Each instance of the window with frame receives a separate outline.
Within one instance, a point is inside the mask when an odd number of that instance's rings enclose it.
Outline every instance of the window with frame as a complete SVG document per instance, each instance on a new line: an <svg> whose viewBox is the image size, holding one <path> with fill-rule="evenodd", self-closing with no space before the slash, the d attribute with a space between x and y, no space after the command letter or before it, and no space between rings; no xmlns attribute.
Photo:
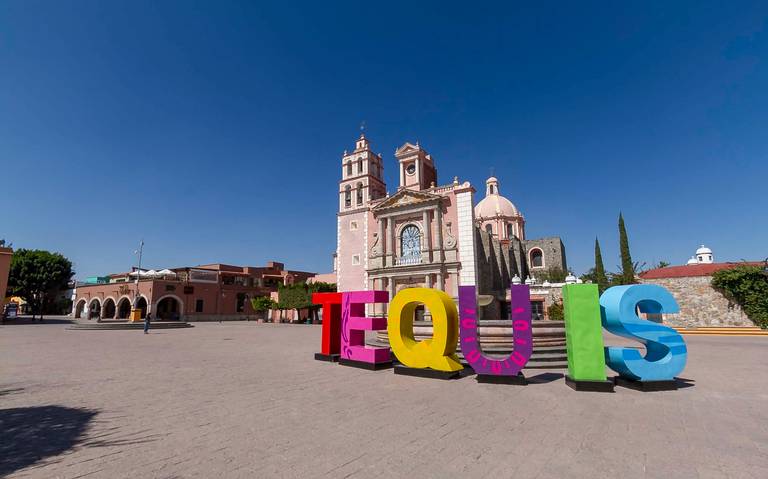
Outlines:
<svg viewBox="0 0 768 479"><path fill-rule="evenodd" d="M360 255L353 255L352 258L352 265L359 265L360 263Z"/></svg>
<svg viewBox="0 0 768 479"><path fill-rule="evenodd" d="M349 208L350 206L351 208L351 187L350 185L346 185L345 190L345 207Z"/></svg>
<svg viewBox="0 0 768 479"><path fill-rule="evenodd" d="M401 256L404 258L421 258L421 253L420 244L421 237L419 228L412 224L402 229L401 236Z"/></svg>
<svg viewBox="0 0 768 479"><path fill-rule="evenodd" d="M195 306L195 312L198 313L202 313L204 310L204 300L202 299L196 299Z"/></svg>
<svg viewBox="0 0 768 479"><path fill-rule="evenodd" d="M350 161L349 160L346 164L346 174L347 176L351 176L352 174L352 162Z"/></svg>
<svg viewBox="0 0 768 479"><path fill-rule="evenodd" d="M358 228L358 222L356 221L350 221L349 230L352 231L356 231Z"/></svg>
<svg viewBox="0 0 768 479"><path fill-rule="evenodd" d="M363 187L362 183L358 183L357 185L357 189L356 194L357 205L362 205L363 201Z"/></svg>
<svg viewBox="0 0 768 479"><path fill-rule="evenodd" d="M545 319L544 301L539 300L537 301L531 301L531 314L533 320L541 320Z"/></svg>
<svg viewBox="0 0 768 479"><path fill-rule="evenodd" d="M540 249L535 249L530 251L531 268L540 268L544 266L544 262L543 253Z"/></svg>
<svg viewBox="0 0 768 479"><path fill-rule="evenodd" d="M361 157L359 160L358 158L358 173L363 173L363 161Z"/></svg>
<svg viewBox="0 0 768 479"><path fill-rule="evenodd" d="M507 237L510 239L514 237L514 231L513 224L509 223L507 225Z"/></svg>

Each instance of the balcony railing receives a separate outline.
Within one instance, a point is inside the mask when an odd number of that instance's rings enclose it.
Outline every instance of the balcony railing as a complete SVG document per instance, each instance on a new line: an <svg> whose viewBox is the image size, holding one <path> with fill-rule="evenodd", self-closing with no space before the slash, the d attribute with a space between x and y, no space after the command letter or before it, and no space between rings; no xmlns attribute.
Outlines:
<svg viewBox="0 0 768 479"><path fill-rule="evenodd" d="M397 258L396 257L395 264L397 266L422 264L422 256L406 256Z"/></svg>

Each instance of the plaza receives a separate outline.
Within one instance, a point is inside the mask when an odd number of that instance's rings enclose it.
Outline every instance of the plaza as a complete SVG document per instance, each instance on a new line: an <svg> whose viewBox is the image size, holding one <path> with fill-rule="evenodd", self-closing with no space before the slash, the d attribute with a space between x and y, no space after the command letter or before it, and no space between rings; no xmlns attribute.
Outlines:
<svg viewBox="0 0 768 479"><path fill-rule="evenodd" d="M689 354L682 387L676 391L645 393L617 387L614 394L576 392L565 386L561 370L527 370L528 386L478 384L472 376L446 381L395 375L390 370L368 371L312 360L320 342L320 326L267 324L247 322L200 323L189 329L154 331L146 336L136 331L71 331L63 320L39 324L14 323L0 327L0 476L24 478L221 477L329 477L485 477L768 478L768 372L764 366L766 341L761 337L686 337ZM607 335L606 344L628 344Z"/></svg>

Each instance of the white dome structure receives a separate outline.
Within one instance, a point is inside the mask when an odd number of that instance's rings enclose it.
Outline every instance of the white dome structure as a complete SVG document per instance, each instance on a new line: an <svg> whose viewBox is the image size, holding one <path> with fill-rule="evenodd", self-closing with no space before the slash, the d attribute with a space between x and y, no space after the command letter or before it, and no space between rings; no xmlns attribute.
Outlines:
<svg viewBox="0 0 768 479"><path fill-rule="evenodd" d="M695 265L699 263L695 256L693 256L687 261L687 265Z"/></svg>
<svg viewBox="0 0 768 479"><path fill-rule="evenodd" d="M492 176L486 180L486 197L475 206L474 211L477 224L482 230L487 232L501 240L509 240L515 237L521 240L525 240L524 225L524 218L515 205L505 197L500 195L499 190L499 182L497 178Z"/></svg>
<svg viewBox="0 0 768 479"><path fill-rule="evenodd" d="M498 179L494 177L490 177L486 182L487 188L486 197L478 203L475 209L475 213L476 217L492 218L498 216L516 217L520 215L519 211L515 205L509 200L499 194L498 185Z"/></svg>
<svg viewBox="0 0 768 479"><path fill-rule="evenodd" d="M699 264L710 264L714 262L713 253L711 249L702 244L696 251L696 259Z"/></svg>

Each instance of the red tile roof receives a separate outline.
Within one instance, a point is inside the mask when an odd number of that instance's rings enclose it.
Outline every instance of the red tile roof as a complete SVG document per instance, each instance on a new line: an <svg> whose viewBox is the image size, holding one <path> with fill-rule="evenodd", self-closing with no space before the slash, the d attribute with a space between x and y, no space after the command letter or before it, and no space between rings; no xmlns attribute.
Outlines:
<svg viewBox="0 0 768 479"><path fill-rule="evenodd" d="M670 266L646 271L639 274L640 278L645 279L652 279L673 278L686 277L709 276L720 270L733 268L739 266L746 265L757 266L765 264L761 262L739 262L737 263L729 262L727 263L697 264L693 265Z"/></svg>

